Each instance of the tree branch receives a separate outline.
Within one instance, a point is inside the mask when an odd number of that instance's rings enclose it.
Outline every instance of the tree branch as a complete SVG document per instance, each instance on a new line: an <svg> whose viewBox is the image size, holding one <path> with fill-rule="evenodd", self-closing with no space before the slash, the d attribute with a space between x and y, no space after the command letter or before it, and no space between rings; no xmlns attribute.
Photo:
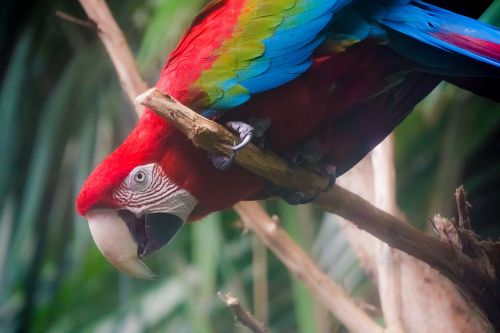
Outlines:
<svg viewBox="0 0 500 333"><path fill-rule="evenodd" d="M97 28L94 22L89 20L83 20L71 15L66 13L62 11L56 11L54 14L62 19L74 24L97 31Z"/></svg>
<svg viewBox="0 0 500 333"><path fill-rule="evenodd" d="M136 102L148 107L173 124L191 140L194 145L212 153L222 154L227 156L231 154L231 148L235 143L239 142L239 138L223 126L204 117L185 106L170 96L162 93L154 87L136 98ZM287 163L277 155L269 151L265 151L253 144L249 144L236 155L237 164L264 178L286 188L304 191L314 191L323 189L328 186L328 180L318 171L301 167L291 169Z"/></svg>
<svg viewBox="0 0 500 333"><path fill-rule="evenodd" d="M246 226L256 234L273 252L295 277L302 281L312 292L315 296L350 332L359 333L369 332L372 333L383 333L384 329L380 326L369 316L361 309L345 290L336 284L323 272L318 267L314 262L288 235L278 224L278 222L270 217L257 202L241 202L233 206L242 219Z"/></svg>
<svg viewBox="0 0 500 333"><path fill-rule="evenodd" d="M329 191L321 193L314 203L324 210L341 216L390 245L427 263L453 281L482 311L496 328L500 328L500 317L496 314L500 313L500 287L495 272L500 271L500 267L495 267L493 271L486 269L473 258L448 244L426 234L393 216L375 207L357 195L337 186ZM231 146L238 141L237 137L223 126L205 118L180 103L173 98L155 89L151 89L137 98L137 102L151 108L162 117L169 121L191 139L194 144L208 151L229 156ZM304 191L312 191L325 188L327 180L318 172L312 169L300 168L291 170L286 162L271 152L265 152L251 143L236 155L236 163L256 174L282 187Z"/></svg>
<svg viewBox="0 0 500 333"><path fill-rule="evenodd" d="M243 309L239 300L231 294L229 293L224 294L218 291L218 296L233 313L238 321L253 332L256 333L267 333L270 331L261 323L249 312Z"/></svg>

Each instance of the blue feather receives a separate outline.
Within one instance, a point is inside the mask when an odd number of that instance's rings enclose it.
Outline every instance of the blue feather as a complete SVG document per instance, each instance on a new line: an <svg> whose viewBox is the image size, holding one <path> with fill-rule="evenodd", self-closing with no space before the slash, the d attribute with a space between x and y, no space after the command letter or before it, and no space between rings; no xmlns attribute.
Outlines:
<svg viewBox="0 0 500 333"><path fill-rule="evenodd" d="M383 27L389 28L388 33L390 37L390 45L411 59L420 63L447 69L453 72L463 70L474 73L474 70L485 72L484 64L500 68L500 57L493 58L488 54L481 54L472 47L468 49L464 46L455 45L446 39L447 35L456 35L475 38L498 44L500 43L500 30L492 26L417 0L401 2L396 5L374 7L372 3L369 10L365 8L364 12L367 13ZM470 65L457 68L456 63L462 63L475 61L477 66L483 63L483 67ZM423 44L414 44L412 48L408 38L412 39Z"/></svg>
<svg viewBox="0 0 500 333"><path fill-rule="evenodd" d="M278 67L274 71L270 71L267 73L240 83L252 93L256 93L265 91L276 87L280 85L284 82L290 81L296 78L304 72L311 66L312 60L308 60L304 62L293 67L288 66Z"/></svg>
<svg viewBox="0 0 500 333"><path fill-rule="evenodd" d="M253 61L245 69L237 72L238 79L241 83L242 82L248 79L255 77L264 73L269 69L271 60L263 57Z"/></svg>
<svg viewBox="0 0 500 333"><path fill-rule="evenodd" d="M290 15L284 17L283 21L277 26L274 34L270 37L263 40L264 52L260 57L251 60L247 66L237 70L235 74L237 80L232 79L217 83L217 87L224 91L229 91L236 83L247 89L249 93L236 95L226 94L212 105L210 110L206 110L203 114L212 115L215 111L234 107L244 103L250 98L250 94L258 93L275 88L296 78L307 70L312 64L312 54L321 44L324 40L327 27L335 13L349 4L353 0L299 0Z"/></svg>

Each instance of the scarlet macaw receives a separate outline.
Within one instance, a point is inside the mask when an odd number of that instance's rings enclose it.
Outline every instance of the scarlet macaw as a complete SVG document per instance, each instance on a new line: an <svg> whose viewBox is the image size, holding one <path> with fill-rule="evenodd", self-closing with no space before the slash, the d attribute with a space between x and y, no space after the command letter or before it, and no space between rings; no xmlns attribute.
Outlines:
<svg viewBox="0 0 500 333"><path fill-rule="evenodd" d="M500 76L500 33L497 28L418 0L217 0L211 2L196 18L164 66L156 87L206 116L240 129L245 140L244 130L252 130L244 124L260 118L271 124L265 135L271 150L286 154L318 141L320 162L336 166L338 175L344 173L385 137L440 80L445 79L477 92L498 98L477 84L478 80L497 80ZM185 222L228 207L239 201L259 196L267 188L264 180L236 166L222 172L211 164L218 161L226 168L230 161L207 156L205 152L193 146L185 136L150 110L146 110L135 128L124 142L93 171L83 186L77 200L77 210L88 219L91 232L99 249L119 269L137 277L149 278L153 275L140 259L167 243Z"/></svg>

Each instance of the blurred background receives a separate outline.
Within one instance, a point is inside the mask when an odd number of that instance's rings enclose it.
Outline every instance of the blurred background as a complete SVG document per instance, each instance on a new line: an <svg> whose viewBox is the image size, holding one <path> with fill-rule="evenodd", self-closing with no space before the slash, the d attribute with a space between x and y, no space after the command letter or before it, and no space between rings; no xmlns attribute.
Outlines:
<svg viewBox="0 0 500 333"><path fill-rule="evenodd" d="M94 31L61 19L54 14L58 9L80 18L86 17L77 1L41 0L37 1L3 1L0 5L0 332L248 332L234 323L233 316L216 296L217 291L230 291L276 332L343 332L341 325L314 301L306 289L289 275L287 269L251 235L243 233L236 213L229 211L210 215L203 222L189 226L167 247L149 259L152 269L162 277L156 281L134 280L118 272L101 256L91 239L86 222L76 214L74 200L83 181L95 165L123 139L134 125L135 115L120 87L113 68ZM445 216L455 216L454 189L463 183L470 195L473 228L485 238L498 238L500 234L498 206L500 202L500 106L443 83L395 130L398 203L404 214L421 228L428 229L427 218L437 212ZM280 216L286 229L332 278L339 282L355 297L377 306L377 292L334 220L311 206L290 207L277 199L266 203L267 210ZM108 2L133 50L143 75L152 86L164 61L187 25L206 1L200 0L130 0ZM484 19L496 25L500 22L500 4L497 0ZM380 316L376 308L368 307L374 317Z"/></svg>

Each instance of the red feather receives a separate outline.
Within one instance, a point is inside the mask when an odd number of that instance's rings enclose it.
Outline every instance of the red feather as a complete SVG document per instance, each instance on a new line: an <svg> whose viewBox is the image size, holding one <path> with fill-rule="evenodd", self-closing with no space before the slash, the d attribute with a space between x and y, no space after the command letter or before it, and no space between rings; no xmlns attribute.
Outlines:
<svg viewBox="0 0 500 333"><path fill-rule="evenodd" d="M446 32L444 33L438 32L433 34L438 38L454 45L461 48L496 61L500 61L500 44L477 38L471 36L467 36L454 33Z"/></svg>
<svg viewBox="0 0 500 333"><path fill-rule="evenodd" d="M188 90L192 85L200 76L203 71L211 67L216 58L211 56L214 50L217 50L232 34L241 10L246 0L220 0L211 3L197 16L191 26L180 40L179 44L171 54L160 74L160 79L155 86L162 91L171 95L183 103L188 105L190 104Z"/></svg>

